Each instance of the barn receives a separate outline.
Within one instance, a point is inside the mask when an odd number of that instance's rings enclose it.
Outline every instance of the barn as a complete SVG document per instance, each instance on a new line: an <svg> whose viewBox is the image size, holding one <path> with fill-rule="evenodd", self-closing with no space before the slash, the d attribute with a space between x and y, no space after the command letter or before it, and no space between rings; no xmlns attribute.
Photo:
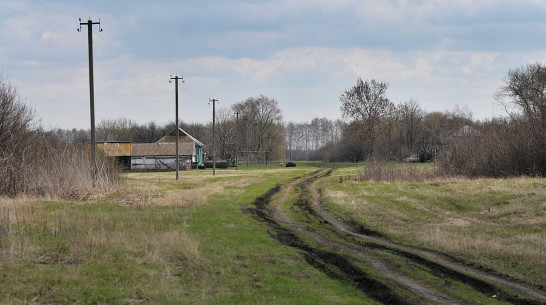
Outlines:
<svg viewBox="0 0 546 305"><path fill-rule="evenodd" d="M123 167L133 170L176 170L176 129L175 129L154 143L135 143L123 141L109 142L101 142L97 143L97 148L102 150L107 156L116 158ZM203 143L196 139L181 128L179 130L179 157L181 170L190 169L198 164L203 164L204 159L203 152Z"/></svg>

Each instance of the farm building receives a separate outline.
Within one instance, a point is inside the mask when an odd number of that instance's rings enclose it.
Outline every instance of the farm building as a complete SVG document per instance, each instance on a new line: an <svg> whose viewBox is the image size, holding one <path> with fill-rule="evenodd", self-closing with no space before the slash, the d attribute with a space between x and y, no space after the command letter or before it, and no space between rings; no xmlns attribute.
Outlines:
<svg viewBox="0 0 546 305"><path fill-rule="evenodd" d="M122 166L132 169L149 170L161 170L176 169L176 130L174 130L154 143L140 143L124 142L120 141L116 142L103 142L97 143L97 148L101 149L107 156L116 158ZM193 164L203 164L204 159L203 152L203 143L196 139L180 128L179 135L179 151L180 169L191 169Z"/></svg>

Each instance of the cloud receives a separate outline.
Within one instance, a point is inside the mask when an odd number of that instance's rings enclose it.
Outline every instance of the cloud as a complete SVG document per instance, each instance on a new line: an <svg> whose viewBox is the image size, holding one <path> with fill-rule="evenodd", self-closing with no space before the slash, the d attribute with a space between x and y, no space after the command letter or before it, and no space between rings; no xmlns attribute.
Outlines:
<svg viewBox="0 0 546 305"><path fill-rule="evenodd" d="M490 74L496 63L497 54L493 52L460 52L432 51L393 52L387 50L343 49L319 47L304 47L280 50L269 57L261 60L248 58L200 57L172 62L164 62L131 57L122 57L109 60L97 60L95 70L95 82L97 106L97 117L129 117L138 121L167 121L173 98L173 85L168 82L170 74L181 72L186 82L180 86L180 93L185 106L193 112L186 120L207 121L210 115L205 101L212 97L219 98L223 103L232 104L253 95L265 94L277 99L286 112L285 118L296 121L312 119L311 115L328 116L333 119L340 117L337 112L332 112L332 105L337 105L339 95L354 84L356 78L375 79L390 83L389 95L396 101L414 98L421 100L435 99L437 106L445 102L441 109L449 108L456 98L462 98L461 92L466 90L465 96L479 89L479 96L483 97L484 88L495 89L490 87L490 80L499 76ZM33 77L35 86L24 88L30 97L43 101L38 108L44 115L44 121L64 125L65 113L57 113L50 107L61 101L82 104L80 120L85 120L88 97L87 69L83 67L75 68L66 67L59 70L41 69ZM476 86L467 91L468 83L472 83ZM294 110L308 107L310 111ZM63 79L62 75L74 75ZM477 88L481 84L489 87ZM46 75L52 80L47 82ZM298 112L298 116L289 115Z"/></svg>
<svg viewBox="0 0 546 305"><path fill-rule="evenodd" d="M94 34L95 75L97 118L125 116L135 120L165 122L171 118L174 89L168 80L170 74L184 75L186 82L179 88L184 110L183 120L204 121L210 119L209 98L219 98L224 106L261 93L277 99L285 112L285 119L295 121L310 120L314 116L338 117L338 96L354 84L356 78L373 79L390 83L388 95L394 102L416 97L428 109L442 110L452 108L454 104L468 104L478 118L490 115L491 96L508 69L530 62L546 60L542 37L546 38L546 22L542 19L546 5L543 1L473 0L452 1L442 0L361 1L357 0L286 0L250 2L214 1L109 2L101 0L83 3L56 0L46 4L59 10L53 11L29 1L12 1L4 4L33 16L67 26L60 26L1 9L0 36L0 69L24 94L48 125L86 128L88 120L87 34L75 32L77 20L69 15L100 17L105 32Z"/></svg>

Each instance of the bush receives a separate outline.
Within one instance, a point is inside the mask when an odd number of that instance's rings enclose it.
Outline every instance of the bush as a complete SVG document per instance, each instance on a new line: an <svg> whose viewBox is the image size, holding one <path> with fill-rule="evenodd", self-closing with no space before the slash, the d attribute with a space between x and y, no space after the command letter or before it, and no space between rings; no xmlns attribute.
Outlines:
<svg viewBox="0 0 546 305"><path fill-rule="evenodd" d="M378 161L371 162L366 162L366 163L359 172L357 178L358 181L365 181L388 182L401 181L420 182L442 177L442 175L436 167L418 167L417 165L409 163L390 163Z"/></svg>
<svg viewBox="0 0 546 305"><path fill-rule="evenodd" d="M117 181L117 172L112 162L104 158L98 158L97 188L92 187L92 173L89 152L85 145L76 145L63 143L35 127L36 122L33 110L22 101L17 91L1 77L0 80L0 195L14 197L20 194L59 197L85 197L114 186Z"/></svg>
<svg viewBox="0 0 546 305"><path fill-rule="evenodd" d="M462 175L469 177L502 177L526 175L536 176L541 174L539 165L545 157L540 154L540 148L536 146L530 131L527 125L514 121L498 120L481 124L476 127L477 132L473 134L452 137L441 163L442 168L449 174Z"/></svg>

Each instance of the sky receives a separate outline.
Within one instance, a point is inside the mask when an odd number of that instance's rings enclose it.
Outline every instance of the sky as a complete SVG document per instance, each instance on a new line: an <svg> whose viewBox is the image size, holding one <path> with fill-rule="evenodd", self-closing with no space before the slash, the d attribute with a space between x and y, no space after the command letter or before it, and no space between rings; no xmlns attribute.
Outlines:
<svg viewBox="0 0 546 305"><path fill-rule="evenodd" d="M89 129L90 123L87 25L79 33L80 21L100 22L101 33L98 25L93 26L95 109L96 122L106 119L126 118L138 123L175 121L175 85L169 81L171 75L182 76L185 82L179 84L179 116L182 121L206 123L212 121L212 107L208 99L218 99L217 107L229 107L248 98L263 95L277 100L285 121L306 122L318 116L334 120L341 118L339 96L355 85L358 78L388 83L387 97L395 104L414 99L428 112L452 110L456 107L467 108L479 120L500 116L506 112L493 98L508 71L532 63L546 63L546 0L444 0L418 1L340 0L200 1L160 1L0 0L0 74L16 87L24 100L35 109L43 128Z"/></svg>

